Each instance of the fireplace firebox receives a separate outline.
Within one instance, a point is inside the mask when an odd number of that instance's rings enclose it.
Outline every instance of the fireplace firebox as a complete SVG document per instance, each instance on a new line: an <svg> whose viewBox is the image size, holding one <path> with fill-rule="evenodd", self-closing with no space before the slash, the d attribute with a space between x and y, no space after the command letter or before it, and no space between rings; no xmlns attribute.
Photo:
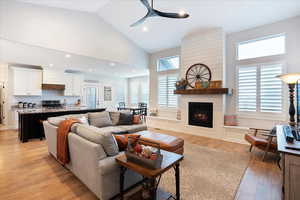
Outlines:
<svg viewBox="0 0 300 200"><path fill-rule="evenodd" d="M189 102L189 115L188 122L189 120L189 125L200 126L204 127L213 128L213 103L195 102Z"/></svg>

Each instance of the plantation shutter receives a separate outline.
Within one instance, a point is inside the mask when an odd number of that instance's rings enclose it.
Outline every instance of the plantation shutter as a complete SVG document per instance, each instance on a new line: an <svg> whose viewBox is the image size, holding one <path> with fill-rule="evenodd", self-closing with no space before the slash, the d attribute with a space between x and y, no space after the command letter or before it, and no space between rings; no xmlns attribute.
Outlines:
<svg viewBox="0 0 300 200"><path fill-rule="evenodd" d="M139 85L136 83L138 82L132 81L128 84L130 84L130 103L134 105L138 103L138 97Z"/></svg>
<svg viewBox="0 0 300 200"><path fill-rule="evenodd" d="M244 66L239 68L238 77L238 105L239 111L246 111L255 112L257 103L256 101L257 97L257 67L255 66Z"/></svg>
<svg viewBox="0 0 300 200"><path fill-rule="evenodd" d="M172 74L174 75L165 75L159 76L159 81L158 92L159 98L158 96L159 106L162 107L168 107L173 108L177 107L177 97L174 93L175 88L175 84L177 80L177 74Z"/></svg>
<svg viewBox="0 0 300 200"><path fill-rule="evenodd" d="M168 107L176 108L177 106L177 95L174 95L174 90L176 89L175 84L177 80L177 75L172 75L174 76L168 76Z"/></svg>
<svg viewBox="0 0 300 200"><path fill-rule="evenodd" d="M260 108L261 112L281 112L282 110L282 102L283 98L282 89L282 83L280 79L275 77L278 75L282 74L282 64L275 64L271 65L262 65L260 71Z"/></svg>

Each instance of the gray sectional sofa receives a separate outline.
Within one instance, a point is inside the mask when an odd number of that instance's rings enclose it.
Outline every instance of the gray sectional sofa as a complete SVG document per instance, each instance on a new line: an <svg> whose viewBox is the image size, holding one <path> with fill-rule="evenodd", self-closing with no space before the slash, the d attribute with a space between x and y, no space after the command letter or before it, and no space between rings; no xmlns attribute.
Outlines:
<svg viewBox="0 0 300 200"><path fill-rule="evenodd" d="M112 134L114 132L118 132L125 131L129 133L132 133L148 129L145 124L125 125L119 125L118 118L120 114L117 112L109 112L105 111L100 113L71 115L50 118L43 123L49 152L57 159L57 129L60 122L67 118L78 118L81 123L73 125L69 134L68 139L70 155L70 162L66 167L77 177L101 200L108 200L119 193L119 177L120 169L118 165L115 161L115 157L125 152L119 152L117 144ZM125 187L129 187L142 180L141 176L131 171L127 171L125 179ZM92 125L97 125L97 127Z"/></svg>

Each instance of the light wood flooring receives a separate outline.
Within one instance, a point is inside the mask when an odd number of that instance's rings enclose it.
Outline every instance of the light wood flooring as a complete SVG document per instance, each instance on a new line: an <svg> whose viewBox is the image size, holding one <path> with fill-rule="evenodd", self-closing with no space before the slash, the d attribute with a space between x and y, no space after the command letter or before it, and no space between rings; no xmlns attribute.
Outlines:
<svg viewBox="0 0 300 200"><path fill-rule="evenodd" d="M74 175L59 164L48 154L45 141L33 140L27 143L19 143L16 131L0 131L0 199L7 200L72 200L92 200L97 199ZM281 190L281 174L279 169L276 164L274 156L270 155L265 162L262 162L262 154L257 150L252 153L248 168L246 169L245 174L238 189L235 200L280 200L282 195ZM249 154L248 150L248 146L208 138L160 130L155 131L177 136L183 138L185 141L199 145L226 151Z"/></svg>

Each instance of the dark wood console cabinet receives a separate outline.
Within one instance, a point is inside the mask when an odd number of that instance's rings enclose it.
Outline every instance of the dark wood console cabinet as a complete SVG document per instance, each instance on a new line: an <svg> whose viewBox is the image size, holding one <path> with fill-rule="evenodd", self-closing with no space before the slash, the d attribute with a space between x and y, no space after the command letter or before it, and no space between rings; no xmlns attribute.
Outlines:
<svg viewBox="0 0 300 200"><path fill-rule="evenodd" d="M284 200L299 200L300 198L300 189L299 191L300 185L300 150L292 150L285 147L287 147L300 148L300 142L298 141L293 142L295 143L287 143L285 139L285 136L283 131L283 127L279 124L277 127L277 142L278 150L281 154L282 170L283 174L282 179L283 177L283 184Z"/></svg>

